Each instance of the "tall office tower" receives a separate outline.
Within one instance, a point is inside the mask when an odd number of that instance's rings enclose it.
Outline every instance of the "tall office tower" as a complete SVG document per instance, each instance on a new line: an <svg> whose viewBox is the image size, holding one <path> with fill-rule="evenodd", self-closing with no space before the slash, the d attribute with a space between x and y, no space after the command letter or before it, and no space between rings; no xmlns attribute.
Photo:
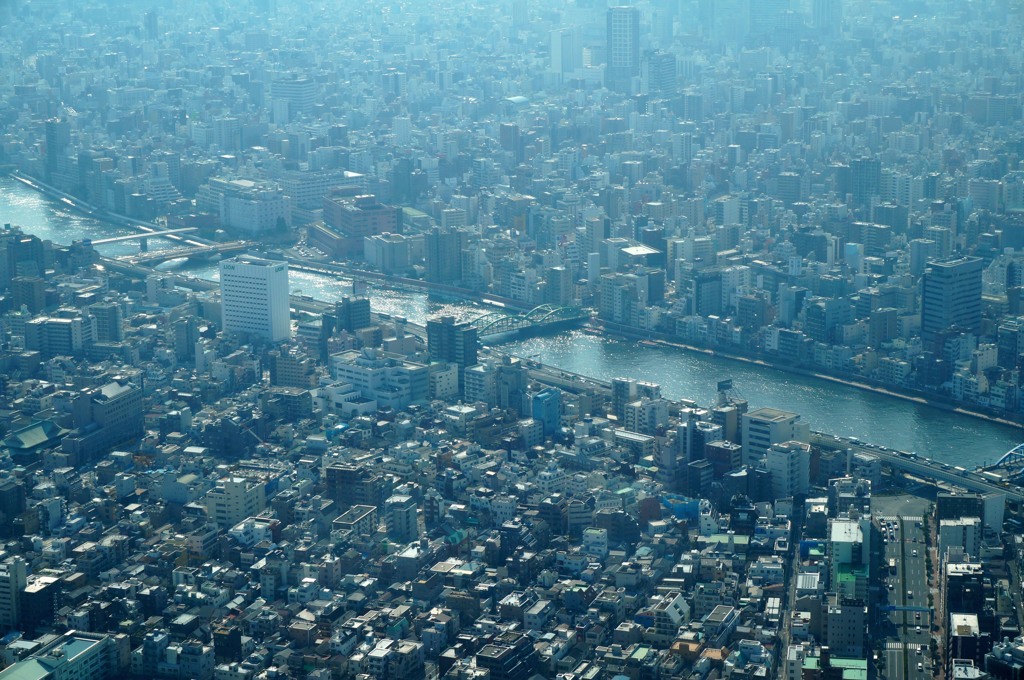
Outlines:
<svg viewBox="0 0 1024 680"><path fill-rule="evenodd" d="M716 15L715 0L698 0L697 20L703 36L710 36L714 28Z"/></svg>
<svg viewBox="0 0 1024 680"><path fill-rule="evenodd" d="M677 63L675 54L660 50L647 55L646 62L647 89L650 94L672 94L676 92L677 86Z"/></svg>
<svg viewBox="0 0 1024 680"><path fill-rule="evenodd" d="M639 30L640 16L638 8L630 6L609 7L607 14L607 50L605 84L609 89L629 93L631 89L631 79L640 74L640 52L639 48L640 38Z"/></svg>
<svg viewBox="0 0 1024 680"><path fill-rule="evenodd" d="M124 338L124 333L122 325L123 319L121 308L116 302L102 302L90 306L89 309L96 320L96 342L121 342Z"/></svg>
<svg viewBox="0 0 1024 680"><path fill-rule="evenodd" d="M545 276L544 302L560 306L572 305L574 297L574 283L571 269L564 266L557 266L546 269Z"/></svg>
<svg viewBox="0 0 1024 680"><path fill-rule="evenodd" d="M468 322L456 322L453 316L443 316L438 318L429 319L427 323L427 344L429 356L432 361L445 361L459 365L460 391L464 385L464 373L465 369L478 363L477 355L478 343L477 329Z"/></svg>
<svg viewBox="0 0 1024 680"><path fill-rule="evenodd" d="M961 257L953 259L930 262L922 278L921 336L925 345L934 342L941 333L953 327L976 334L980 331L983 260L976 257Z"/></svg>
<svg viewBox="0 0 1024 680"><path fill-rule="evenodd" d="M585 252L590 253L599 253L601 244L604 240L610 238L612 234L611 221L609 218L602 216L592 217L587 219L585 224L586 236L584 243Z"/></svg>
<svg viewBox="0 0 1024 680"><path fill-rule="evenodd" d="M66 119L54 118L46 121L45 126L46 158L45 167L47 176L50 177L57 172L60 158L71 144L71 123Z"/></svg>
<svg viewBox="0 0 1024 680"><path fill-rule="evenodd" d="M853 202L855 206L867 206L870 202L871 198L879 193L881 182L881 164L878 159L860 158L850 162L850 170L851 192L853 196Z"/></svg>
<svg viewBox="0 0 1024 680"><path fill-rule="evenodd" d="M34 575L27 579L27 584L21 594L21 630L25 631L32 635L41 634L47 627L51 626L62 604L63 596L61 585L61 580L54 576Z"/></svg>
<svg viewBox="0 0 1024 680"><path fill-rule="evenodd" d="M559 28L551 31L549 47L550 55L550 72L562 75L572 73L580 66L582 52L576 32L573 28Z"/></svg>
<svg viewBox="0 0 1024 680"><path fill-rule="evenodd" d="M21 613L21 599L22 593L27 583L27 563L19 557L16 557L0 565L0 629L7 631L17 629L20 623Z"/></svg>
<svg viewBox="0 0 1024 680"><path fill-rule="evenodd" d="M316 103L317 90L315 81L307 77L293 74L287 76L277 77L271 81L270 92L271 99L286 103L289 117L294 118L297 114L309 112Z"/></svg>
<svg viewBox="0 0 1024 680"><path fill-rule="evenodd" d="M514 29L524 29L528 26L529 22L528 4L527 0L513 0L511 7L511 15L512 25Z"/></svg>
<svg viewBox="0 0 1024 680"><path fill-rule="evenodd" d="M46 305L46 281L41 277L16 276L10 280L11 300L14 309L19 309L24 305L33 315L42 311Z"/></svg>
<svg viewBox="0 0 1024 680"><path fill-rule="evenodd" d="M462 279L462 254L467 238L467 233L457 229L444 230L436 227L426 234L424 240L426 272L425 277L427 281L454 284Z"/></svg>
<svg viewBox="0 0 1024 680"><path fill-rule="evenodd" d="M352 332L372 325L371 306L370 300L365 297L351 297L345 296L335 302L335 308L332 313L325 314L325 322L329 322L331 332L345 331Z"/></svg>
<svg viewBox="0 0 1024 680"><path fill-rule="evenodd" d="M10 283L12 278L20 276L35 277L41 277L45 275L48 246L36 236L23 233L18 227L8 229L0 229L0 287L7 287Z"/></svg>
<svg viewBox="0 0 1024 680"><path fill-rule="evenodd" d="M771 35L779 27L781 18L789 9L789 0L751 0L748 7L749 33L754 36L762 36Z"/></svg>
<svg viewBox="0 0 1024 680"><path fill-rule="evenodd" d="M812 23L813 27L820 37L834 36L840 32L843 14L842 0L813 0L812 9Z"/></svg>
<svg viewBox="0 0 1024 680"><path fill-rule="evenodd" d="M291 336L287 263L243 255L220 262L220 271L222 315L222 330L228 332L249 333L274 342L286 340Z"/></svg>
<svg viewBox="0 0 1024 680"><path fill-rule="evenodd" d="M627 404L635 400L637 396L637 383L634 379L620 377L612 379L612 412L620 422L624 419L625 410Z"/></svg>
<svg viewBox="0 0 1024 680"><path fill-rule="evenodd" d="M927 266L930 259L934 258L937 251L937 244L933 241L929 239L914 239L909 242L910 256L910 271L913 276L922 276Z"/></svg>
<svg viewBox="0 0 1024 680"><path fill-rule="evenodd" d="M143 25L147 41L148 40L154 40L158 38L159 34L159 17L157 9L155 8L144 13L143 18Z"/></svg>

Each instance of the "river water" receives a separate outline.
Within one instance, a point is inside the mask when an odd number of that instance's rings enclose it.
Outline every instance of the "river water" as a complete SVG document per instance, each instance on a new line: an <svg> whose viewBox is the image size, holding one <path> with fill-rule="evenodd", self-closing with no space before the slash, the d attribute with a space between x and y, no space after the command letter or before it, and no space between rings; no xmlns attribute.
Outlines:
<svg viewBox="0 0 1024 680"><path fill-rule="evenodd" d="M992 461L1024 440L1024 431L962 415L813 378L797 376L769 368L669 348L651 347L596 337L580 332L568 332L552 337L541 337L503 345L501 350L530 357L559 368L607 380L621 375L660 383L669 398L691 398L705 405L713 403L717 381L732 378L736 395L748 400L752 408L770 406L799 413L815 429L925 455L940 461L970 467ZM78 215L13 180L0 177L0 222L21 225L26 231L58 243L68 243L75 238L99 238L130 233L127 229ZM467 319L485 313L485 308L471 303L435 301L422 292L401 291L371 284L367 290L374 311L401 316L418 323L441 313ZM293 292L329 300L351 293L352 283L347 280L292 271L289 282ZM124 242L98 246L101 253L111 256L139 252L136 242ZM217 279L217 265L208 265L188 271L201 278ZM171 246L167 241L152 240L150 250Z"/></svg>

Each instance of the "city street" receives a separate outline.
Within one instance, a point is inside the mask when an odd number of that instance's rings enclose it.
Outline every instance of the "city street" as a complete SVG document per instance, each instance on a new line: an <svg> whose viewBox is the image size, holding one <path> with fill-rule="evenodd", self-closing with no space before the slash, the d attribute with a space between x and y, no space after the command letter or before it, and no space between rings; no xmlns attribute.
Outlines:
<svg viewBox="0 0 1024 680"><path fill-rule="evenodd" d="M926 542L922 516L908 516L899 518L882 516L879 520L879 528L883 540L881 584L883 588L878 616L885 636L884 652L885 666L881 676L894 679L924 680L932 675L929 648L932 613L929 603L926 558Z"/></svg>

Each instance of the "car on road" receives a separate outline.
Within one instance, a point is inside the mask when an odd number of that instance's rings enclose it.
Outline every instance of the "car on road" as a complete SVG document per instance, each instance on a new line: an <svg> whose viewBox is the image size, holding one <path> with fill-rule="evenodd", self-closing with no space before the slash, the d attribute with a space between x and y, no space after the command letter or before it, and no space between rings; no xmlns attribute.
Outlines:
<svg viewBox="0 0 1024 680"><path fill-rule="evenodd" d="M915 632L917 633L921 633L922 631L922 629L920 625L917 625L916 628Z"/></svg>
<svg viewBox="0 0 1024 680"><path fill-rule="evenodd" d="M917 669L919 672L923 671L923 664L922 662L918 662L917 665Z"/></svg>
<svg viewBox="0 0 1024 680"><path fill-rule="evenodd" d="M906 597L909 599L913 599L913 594L912 590L907 590L906 593Z"/></svg>

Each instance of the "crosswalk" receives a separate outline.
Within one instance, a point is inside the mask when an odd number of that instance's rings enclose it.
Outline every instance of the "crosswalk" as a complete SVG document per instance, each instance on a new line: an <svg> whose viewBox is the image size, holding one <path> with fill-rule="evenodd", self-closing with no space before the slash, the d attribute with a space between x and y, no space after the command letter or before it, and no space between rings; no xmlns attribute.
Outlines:
<svg viewBox="0 0 1024 680"><path fill-rule="evenodd" d="M899 641L887 641L885 644L885 649L895 651L907 650L909 652L916 652L919 647L921 648L922 652L926 650L926 645L923 645L911 643L906 643Z"/></svg>
<svg viewBox="0 0 1024 680"><path fill-rule="evenodd" d="M905 516L883 515L878 515L877 520L885 522L894 522L901 519L908 522L922 522L924 517L918 516Z"/></svg>

